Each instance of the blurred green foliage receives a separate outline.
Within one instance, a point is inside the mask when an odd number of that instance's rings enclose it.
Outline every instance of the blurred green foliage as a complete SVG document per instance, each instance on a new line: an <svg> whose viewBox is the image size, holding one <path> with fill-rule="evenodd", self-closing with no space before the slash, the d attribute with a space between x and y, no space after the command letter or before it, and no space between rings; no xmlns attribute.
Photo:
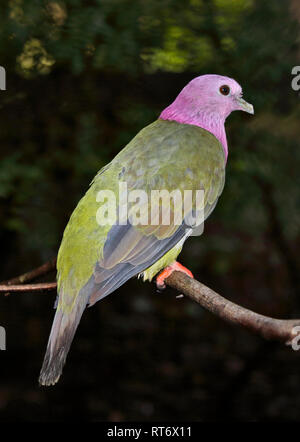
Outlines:
<svg viewBox="0 0 300 442"><path fill-rule="evenodd" d="M299 227L298 205L299 199L299 177L297 165L299 159L299 102L296 92L292 90L290 72L299 52L299 28L286 3L280 1L264 2L252 0L164 0L160 1L98 0L90 1L76 0L60 1L10 0L0 5L0 61L7 71L7 92L2 92L1 108L0 219L4 234L9 235L14 246L13 254L7 261L8 271L13 270L15 253L37 261L54 253L58 246L63 228L74 206L95 173L143 127L157 117L161 109L171 101L185 83L194 76L209 72L216 72L234 77L243 85L246 98L255 105L256 114L253 119L243 115L233 115L227 123L230 152L228 168L228 184L213 219L231 232L245 232L257 240L268 228L268 213L262 201L260 179L270 184L284 236L293 243L298 237ZM221 250L224 233L216 231L211 238ZM218 264L218 268L228 268L228 255L225 264Z"/></svg>

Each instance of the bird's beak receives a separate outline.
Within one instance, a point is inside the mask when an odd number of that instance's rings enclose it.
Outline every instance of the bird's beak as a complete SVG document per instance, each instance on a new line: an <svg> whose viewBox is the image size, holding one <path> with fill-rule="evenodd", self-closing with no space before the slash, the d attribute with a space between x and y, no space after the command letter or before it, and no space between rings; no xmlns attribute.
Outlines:
<svg viewBox="0 0 300 442"><path fill-rule="evenodd" d="M236 109L244 111L251 114L254 114L254 110L253 105L245 101L243 98L239 97L235 99L237 100L236 101L238 106L238 108Z"/></svg>

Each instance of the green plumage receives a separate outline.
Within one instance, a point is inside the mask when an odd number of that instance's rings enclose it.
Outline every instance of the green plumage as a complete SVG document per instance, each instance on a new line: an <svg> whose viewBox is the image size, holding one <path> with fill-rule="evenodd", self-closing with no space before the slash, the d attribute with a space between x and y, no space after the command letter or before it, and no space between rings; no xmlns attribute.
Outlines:
<svg viewBox="0 0 300 442"><path fill-rule="evenodd" d="M225 169L225 155L221 144L211 133L196 126L178 123L174 121L157 120L139 132L135 137L115 158L96 175L89 189L75 209L65 230L59 252L57 265L59 298L56 312L40 377L40 383L47 385L55 383L60 375L71 343L82 314L87 304L92 304L115 290L133 276L143 273L145 279L151 279L160 270L175 260L181 249L186 236L186 225L154 225L134 226L129 223L125 226L101 226L97 223L96 214L101 204L97 200L98 191L106 189L113 191L118 197L119 181L126 182L129 192L135 189L142 189L150 195L151 190L193 190L204 189L204 214L206 218L213 209L224 185Z"/></svg>

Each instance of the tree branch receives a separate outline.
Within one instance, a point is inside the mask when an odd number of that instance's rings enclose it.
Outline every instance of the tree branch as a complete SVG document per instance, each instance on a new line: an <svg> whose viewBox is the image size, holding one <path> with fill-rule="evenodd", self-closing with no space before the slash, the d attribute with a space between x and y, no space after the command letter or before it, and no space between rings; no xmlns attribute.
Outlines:
<svg viewBox="0 0 300 442"><path fill-rule="evenodd" d="M43 275L44 275L48 273L56 268L56 258L53 258L53 259L49 261L37 268L33 270L13 278L6 281L1 282L0 285L10 285L23 284L27 282L32 281Z"/></svg>
<svg viewBox="0 0 300 442"><path fill-rule="evenodd" d="M266 339L278 340L283 342L288 345L290 344L292 339L299 334L293 328L300 325L300 319L284 320L268 317L254 312L232 302L226 299L203 284L180 272L174 271L164 282L171 287L183 293L206 309L228 322L239 325L255 333L260 335Z"/></svg>
<svg viewBox="0 0 300 442"><path fill-rule="evenodd" d="M297 336L300 329L295 329L296 326L300 327L300 319L282 320L269 317L256 313L232 302L226 299L208 287L196 280L189 277L181 272L175 271L164 281L167 285L177 290L198 303L207 310L226 321L230 323L238 325L249 330L254 333L258 334L266 339L275 340L283 342L287 345L291 345L291 341ZM49 283L23 284L12 284L12 282L27 281L50 272L55 268L55 259L36 269L18 277L11 279L5 284L0 285L0 291L6 295L12 292L21 292L46 291L55 290L57 286L56 282Z"/></svg>
<svg viewBox="0 0 300 442"><path fill-rule="evenodd" d="M13 292L25 292L40 291L44 291L55 290L57 287L56 281L51 283L41 283L17 285L0 285L0 292L4 292L5 297L6 296Z"/></svg>

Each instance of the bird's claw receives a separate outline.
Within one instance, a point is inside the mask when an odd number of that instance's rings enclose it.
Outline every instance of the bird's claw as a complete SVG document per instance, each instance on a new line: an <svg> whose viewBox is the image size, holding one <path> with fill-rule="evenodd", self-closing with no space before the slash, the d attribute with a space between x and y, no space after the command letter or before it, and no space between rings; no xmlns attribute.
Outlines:
<svg viewBox="0 0 300 442"><path fill-rule="evenodd" d="M165 279L167 279L174 271L178 271L184 273L192 278L193 278L193 276L192 272L181 264L179 262L175 261L175 262L168 266L157 276L156 281L156 285L158 292L160 292L166 288Z"/></svg>

